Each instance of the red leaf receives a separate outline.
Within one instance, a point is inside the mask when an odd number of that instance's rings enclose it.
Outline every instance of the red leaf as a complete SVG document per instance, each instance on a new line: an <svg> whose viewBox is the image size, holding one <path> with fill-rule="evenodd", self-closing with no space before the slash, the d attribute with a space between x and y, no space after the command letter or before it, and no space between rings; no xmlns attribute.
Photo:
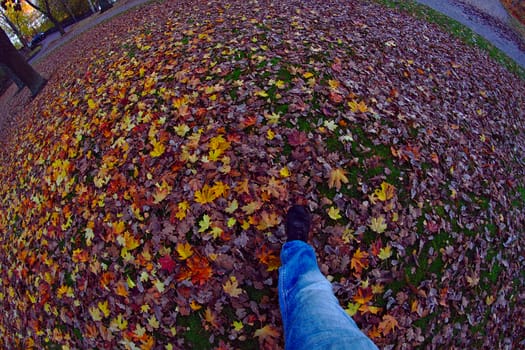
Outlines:
<svg viewBox="0 0 525 350"><path fill-rule="evenodd" d="M170 255L168 255L161 257L159 260L160 266L161 264L161 269L164 270L168 271L168 273L173 273L173 270L174 272L176 266L176 262L172 259Z"/></svg>
<svg viewBox="0 0 525 350"><path fill-rule="evenodd" d="M303 145L308 142L308 140L307 135L303 132L298 130L294 130L288 134L288 141L291 146L299 146Z"/></svg>

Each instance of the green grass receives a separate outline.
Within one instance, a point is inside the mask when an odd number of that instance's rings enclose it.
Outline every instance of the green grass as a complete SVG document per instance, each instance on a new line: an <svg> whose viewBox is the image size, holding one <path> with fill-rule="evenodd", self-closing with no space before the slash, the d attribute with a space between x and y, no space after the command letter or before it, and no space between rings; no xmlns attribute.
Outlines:
<svg viewBox="0 0 525 350"><path fill-rule="evenodd" d="M209 340L210 335L206 332L202 326L200 317L198 313L192 313L191 315L178 318L178 324L186 327L187 331L184 333L184 337L187 344L189 348L198 349L206 349L211 347Z"/></svg>
<svg viewBox="0 0 525 350"><path fill-rule="evenodd" d="M520 66L512 59L485 39L457 21L452 19L441 13L426 6L416 3L411 0L374 0L377 2L390 8L399 10L410 14L417 18L423 19L428 22L436 24L446 31L467 44L478 48L488 53L489 56L508 70L525 80L525 69Z"/></svg>

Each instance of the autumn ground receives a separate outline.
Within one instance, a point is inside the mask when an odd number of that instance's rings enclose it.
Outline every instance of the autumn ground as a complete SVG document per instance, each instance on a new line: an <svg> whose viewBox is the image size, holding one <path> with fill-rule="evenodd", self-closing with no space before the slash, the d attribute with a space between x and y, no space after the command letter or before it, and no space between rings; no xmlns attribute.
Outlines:
<svg viewBox="0 0 525 350"><path fill-rule="evenodd" d="M47 87L34 101L19 93L6 108L14 116L3 136L0 166L0 266L0 347L5 348L180 348L278 348L284 346L276 289L279 250L284 239L283 213L295 201L308 204L314 215L313 243L323 272L328 275L342 304L376 343L384 348L520 348L525 336L524 255L521 243L524 227L525 185L524 82L474 49L468 48L434 26L366 2L350 1L204 2L174 1L153 3L92 30L47 58L38 68L51 79Z"/></svg>

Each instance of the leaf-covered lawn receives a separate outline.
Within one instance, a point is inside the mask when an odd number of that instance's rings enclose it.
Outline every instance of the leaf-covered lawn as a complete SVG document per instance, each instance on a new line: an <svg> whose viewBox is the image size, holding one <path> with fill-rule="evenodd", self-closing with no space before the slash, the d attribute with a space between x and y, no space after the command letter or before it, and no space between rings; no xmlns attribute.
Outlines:
<svg viewBox="0 0 525 350"><path fill-rule="evenodd" d="M280 248L285 239L283 216L290 205L297 202L309 205L314 215L312 242L322 270L333 283L337 297L363 330L381 347L519 348L525 330L524 255L521 243L524 230L525 181L524 82L432 26L364 1L214 1L204 2L178 1L155 3L126 14L78 38L42 63L39 69L52 75L48 86L37 99L19 110L16 126L8 130L0 157L0 310L1 348L220 348L283 348L282 328L277 298L277 272Z"/></svg>

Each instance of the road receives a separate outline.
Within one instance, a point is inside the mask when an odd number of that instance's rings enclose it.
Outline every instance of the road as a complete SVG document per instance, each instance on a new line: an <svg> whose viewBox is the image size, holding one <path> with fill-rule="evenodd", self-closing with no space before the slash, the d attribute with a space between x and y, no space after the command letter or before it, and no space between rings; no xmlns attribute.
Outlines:
<svg viewBox="0 0 525 350"><path fill-rule="evenodd" d="M525 51L523 51L515 40L511 40L508 35L503 34L501 29L492 24L488 21L472 12L465 9L465 7L452 0L416 0L417 2L428 6L465 25L486 39L499 49L504 52L518 64L525 69ZM474 6L485 14L498 20L507 26L507 30L511 30L509 26L509 18L500 2L496 0L468 0L467 3Z"/></svg>

